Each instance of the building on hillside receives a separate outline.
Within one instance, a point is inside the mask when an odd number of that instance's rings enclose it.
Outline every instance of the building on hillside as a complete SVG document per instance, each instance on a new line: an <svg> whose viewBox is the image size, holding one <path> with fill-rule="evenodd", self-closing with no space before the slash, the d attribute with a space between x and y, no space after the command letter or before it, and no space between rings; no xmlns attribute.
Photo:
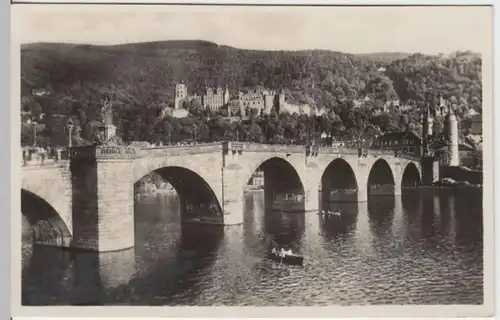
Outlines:
<svg viewBox="0 0 500 320"><path fill-rule="evenodd" d="M189 102L193 100L198 100L200 104L205 108L214 111L218 110L224 106L229 102L229 91L226 86L225 92L220 86L215 89L208 87L207 86L205 95L200 96L196 94L189 97L187 87L183 82L180 83L176 84L175 89L174 110L181 109L182 105L185 101Z"/></svg>
<svg viewBox="0 0 500 320"><path fill-rule="evenodd" d="M464 142L459 143L459 151L460 165L470 167L476 167L478 162L477 157L477 148L470 144L465 141L462 141Z"/></svg>
<svg viewBox="0 0 500 320"><path fill-rule="evenodd" d="M472 117L479 114L481 114L477 112L477 111L472 108L467 111L466 116L471 117Z"/></svg>
<svg viewBox="0 0 500 320"><path fill-rule="evenodd" d="M288 103L285 103L280 109L281 112L292 114L296 113L297 114L301 114L301 106Z"/></svg>
<svg viewBox="0 0 500 320"><path fill-rule="evenodd" d="M252 176L248 182L248 186L250 186L254 188L263 188L264 184L264 173L263 171L258 169Z"/></svg>
<svg viewBox="0 0 500 320"><path fill-rule="evenodd" d="M453 111L441 100L438 107L439 113L445 117L445 125L442 132L433 132L433 117L429 116L431 111L427 110L427 116L423 114L422 136L414 132L409 131L405 132L393 132L385 134L377 138L372 144L372 148L391 150L397 151L403 153L420 154L427 151L436 157L442 165L455 166L462 165L472 167L477 167L481 161L481 151L480 143L474 143L474 141L459 141L458 126L458 121ZM469 140L473 140L478 135L470 135Z"/></svg>
<svg viewBox="0 0 500 320"><path fill-rule="evenodd" d="M224 92L223 88L218 87L215 89L208 87L206 89L206 94L202 98L202 105L207 109L214 111L218 110L229 103L229 92L227 86Z"/></svg>
<svg viewBox="0 0 500 320"><path fill-rule="evenodd" d="M366 103L371 101L371 98L369 96L365 96L365 97L360 99L356 99L352 101L353 103L353 107L355 108L359 108L363 106Z"/></svg>
<svg viewBox="0 0 500 320"><path fill-rule="evenodd" d="M283 92L278 93L277 91L272 90L268 90L262 86L258 86L254 88L246 91L240 91L238 97L240 108L243 112L247 109L255 109L266 114L270 114L273 107L279 114L280 107L285 105L285 96Z"/></svg>
<svg viewBox="0 0 500 320"><path fill-rule="evenodd" d="M374 142L372 143L371 148L385 150L392 150L396 152L415 154L420 154L421 144L422 146L422 140L421 136L416 133L412 131L402 131L400 132L390 132L376 138Z"/></svg>
<svg viewBox="0 0 500 320"><path fill-rule="evenodd" d="M188 116L189 115L189 111L185 109L181 108L176 109L168 107L166 107L161 110L161 114L160 117L163 118L167 116L170 116L176 118L184 118Z"/></svg>
<svg viewBox="0 0 500 320"><path fill-rule="evenodd" d="M482 114L477 114L471 117L471 128L470 133L473 135L482 135Z"/></svg>
<svg viewBox="0 0 500 320"><path fill-rule="evenodd" d="M327 109L323 107L319 108L317 108L312 111L312 115L313 114L318 117L328 113Z"/></svg>
<svg viewBox="0 0 500 320"><path fill-rule="evenodd" d="M182 105L183 102L188 100L188 96L187 87L182 81L181 83L177 84L176 83L175 90L174 109L179 109L183 106Z"/></svg>

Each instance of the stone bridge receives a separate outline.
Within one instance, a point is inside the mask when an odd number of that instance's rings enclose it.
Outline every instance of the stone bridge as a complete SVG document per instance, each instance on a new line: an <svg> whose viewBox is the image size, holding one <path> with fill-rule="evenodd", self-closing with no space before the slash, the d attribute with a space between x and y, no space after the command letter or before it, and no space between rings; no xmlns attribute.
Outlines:
<svg viewBox="0 0 500 320"><path fill-rule="evenodd" d="M402 187L415 187L435 177L436 164L433 159L396 155L391 151L295 146L269 145L234 142L219 143L185 146L172 146L143 149L115 146L74 147L69 149L68 160L47 160L43 163L24 162L22 172L21 206L23 215L33 228L33 235L35 243L100 251L111 251L134 247L134 183L149 173L155 172L171 183L179 195L182 202L181 214L185 222L204 223L227 225L242 224L244 191L246 185L258 167L264 171L264 187L266 206L272 206L277 195L284 194L300 195L299 208L303 211L317 211L320 207L319 189L324 201L366 201L369 195L400 194Z"/></svg>

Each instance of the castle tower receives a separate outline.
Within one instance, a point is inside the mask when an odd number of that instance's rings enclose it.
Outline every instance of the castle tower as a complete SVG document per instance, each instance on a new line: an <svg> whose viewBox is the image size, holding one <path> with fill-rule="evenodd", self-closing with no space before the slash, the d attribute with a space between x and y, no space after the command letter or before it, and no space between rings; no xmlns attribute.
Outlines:
<svg viewBox="0 0 500 320"><path fill-rule="evenodd" d="M421 115L422 125L422 153L425 154L428 152L428 143L429 123L429 108L427 104L424 111Z"/></svg>
<svg viewBox="0 0 500 320"><path fill-rule="evenodd" d="M450 109L447 116L448 130L446 133L450 142L450 161L449 166L458 166L460 163L459 158L459 154L458 131L458 122L453 110Z"/></svg>
<svg viewBox="0 0 500 320"><path fill-rule="evenodd" d="M439 102L439 113L442 118L445 114L446 110L445 111L446 107L446 103L445 100L444 100L442 95L440 95Z"/></svg>
<svg viewBox="0 0 500 320"><path fill-rule="evenodd" d="M175 109L179 109L182 103L187 97L187 88L183 81L181 83L177 84L176 83L175 94L174 107Z"/></svg>
<svg viewBox="0 0 500 320"><path fill-rule="evenodd" d="M224 105L228 103L229 103L229 93L227 85L225 90L223 103Z"/></svg>
<svg viewBox="0 0 500 320"><path fill-rule="evenodd" d="M274 96L275 98L274 92L268 92L263 94L264 100L264 113L266 114L270 114L272 109L274 105Z"/></svg>
<svg viewBox="0 0 500 320"><path fill-rule="evenodd" d="M428 119L427 121L428 123L428 129L427 134L428 136L432 136L433 134L433 129L434 121L433 117L429 114L427 115Z"/></svg>
<svg viewBox="0 0 500 320"><path fill-rule="evenodd" d="M280 108L284 107L285 103L285 95L283 90L281 90L279 94L279 104Z"/></svg>

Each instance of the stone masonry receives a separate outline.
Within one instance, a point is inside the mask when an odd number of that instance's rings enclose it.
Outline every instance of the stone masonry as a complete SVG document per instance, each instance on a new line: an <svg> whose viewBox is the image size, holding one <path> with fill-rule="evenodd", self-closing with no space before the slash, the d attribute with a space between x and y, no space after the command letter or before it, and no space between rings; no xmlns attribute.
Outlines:
<svg viewBox="0 0 500 320"><path fill-rule="evenodd" d="M412 163L423 177L419 158L396 157L389 152L370 150L362 156L358 150L327 147L314 149L297 146L266 145L234 142L227 142L189 146L177 146L143 149L113 146L83 147L70 149L71 167L66 161L49 167L40 166L23 168L22 188L40 197L53 206L72 235L71 247L96 251L112 251L134 247L133 184L147 174L163 168L192 173L189 180L181 175L176 182L186 192L208 188L222 216L221 223L225 225L243 224L243 194L246 184L258 167L269 160L278 159L289 164L291 169L289 174L298 176L304 192L306 211L319 210L319 190L323 173L332 161L339 158L347 162L353 171L356 179L359 201L366 201L368 196L367 187L370 171L376 162L382 162L392 175L396 194L400 194L403 172ZM180 193L180 197L192 201L193 197ZM52 187L47 189L49 182Z"/></svg>

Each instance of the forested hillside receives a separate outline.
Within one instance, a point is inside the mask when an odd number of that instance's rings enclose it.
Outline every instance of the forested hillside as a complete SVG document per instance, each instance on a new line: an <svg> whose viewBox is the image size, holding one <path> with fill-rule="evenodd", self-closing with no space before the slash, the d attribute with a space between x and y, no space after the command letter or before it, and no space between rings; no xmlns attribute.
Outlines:
<svg viewBox="0 0 500 320"><path fill-rule="evenodd" d="M40 136L55 145L65 144L61 119L73 116L78 124L83 118L92 118L102 92L108 92L112 96L116 122L125 140L157 140L193 138L207 140L234 137L236 129L249 139L271 142L305 138L309 133L327 130L336 135L369 135L400 128L417 120L416 107L423 104L427 92L439 93L454 103L458 116L464 118L470 107L480 112L482 107L481 60L477 53L463 52L444 57L398 53L355 55L329 51L263 51L243 50L201 41L168 41L112 46L98 46L43 43L24 45L21 50L21 74L22 108L36 114L43 111L47 128ZM182 80L186 83L190 94L203 92L206 86L228 86L232 96L240 89L261 84L272 89L284 89L288 101L295 103L307 103L316 108L325 108L330 113L318 119L286 115L267 117L255 117L234 125L221 117L192 110L196 116L185 119L157 119L158 109L172 104L174 84ZM399 100L403 103L415 107L403 115L393 112L379 113L383 105L392 100ZM44 89L51 93L46 96L33 96L32 89ZM354 109L355 102L366 97L370 98L359 108Z"/></svg>

